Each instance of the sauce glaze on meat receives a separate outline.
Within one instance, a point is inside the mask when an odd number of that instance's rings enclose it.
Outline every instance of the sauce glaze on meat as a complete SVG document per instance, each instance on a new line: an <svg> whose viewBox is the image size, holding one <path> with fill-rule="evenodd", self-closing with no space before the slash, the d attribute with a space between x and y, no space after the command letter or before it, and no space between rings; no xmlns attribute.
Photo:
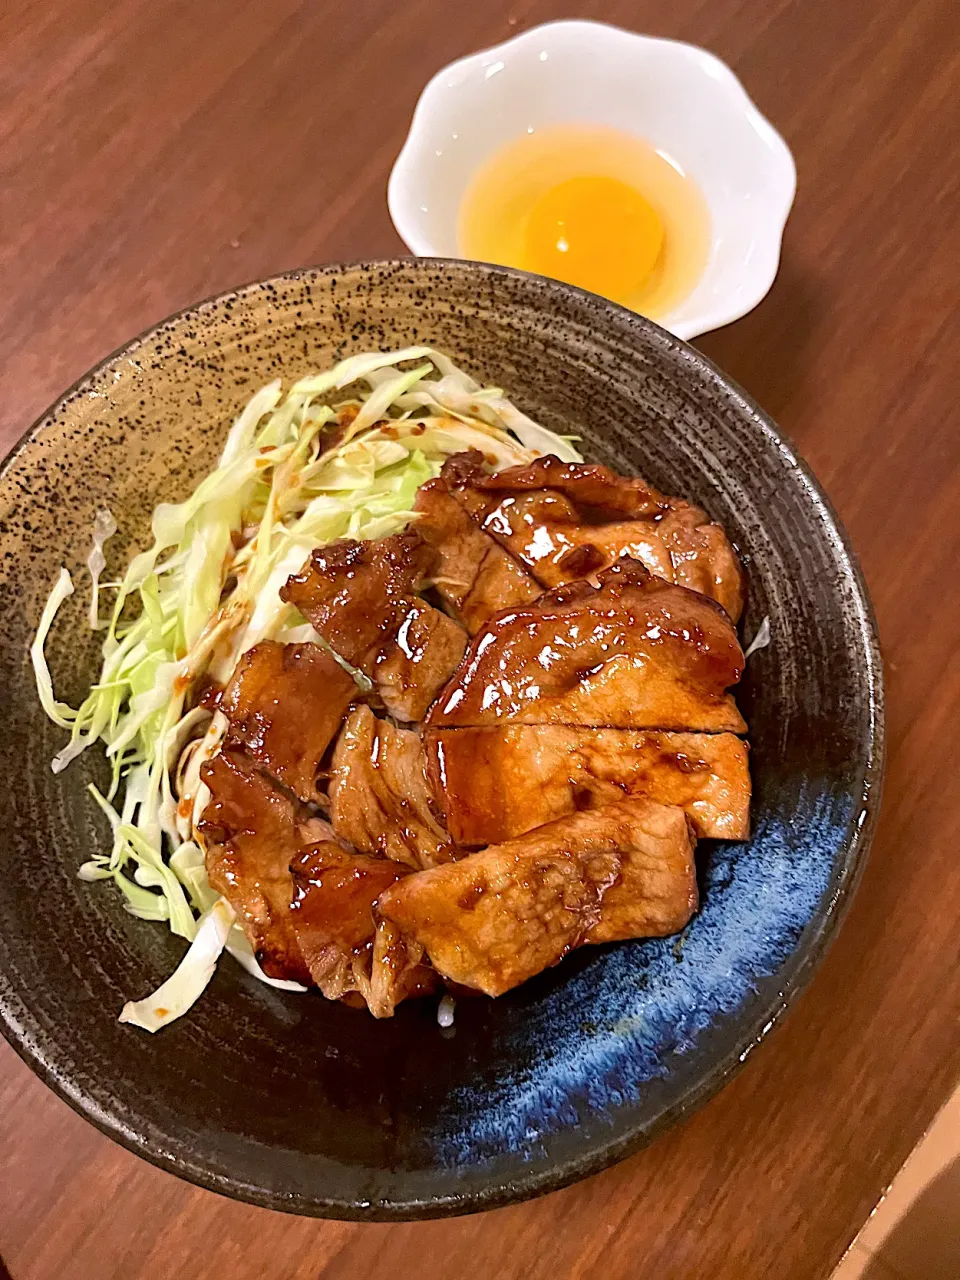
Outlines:
<svg viewBox="0 0 960 1280"><path fill-rule="evenodd" d="M536 602L496 614L474 638L461 665L426 718L435 727L469 726L499 723L564 724L712 732L743 732L745 725L728 690L741 678L744 660L734 627L723 610L707 597L655 578L637 561L620 560L591 582L582 579L543 594Z"/></svg>
<svg viewBox="0 0 960 1280"><path fill-rule="evenodd" d="M552 455L487 476L479 452L455 455L445 465L441 476L451 492L480 527L498 541L546 587L553 587L606 567L622 556L638 560L653 574L706 595L720 603L734 622L738 621L744 602L744 575L738 557L722 527L710 522L702 509L683 500L665 496L638 478L623 478L602 465L564 463Z"/></svg>
<svg viewBox="0 0 960 1280"><path fill-rule="evenodd" d="M231 902L267 975L315 986L326 998L363 1003L377 1017L391 1016L400 1001L449 983L495 996L507 991L585 944L668 934L683 928L698 905L694 853L696 838L743 839L748 834L750 785L745 727L731 692L745 663L734 626L743 602L743 573L729 538L701 509L601 467L546 458L490 476L479 453L456 454L417 494L413 527L371 543L344 540L316 549L280 592L313 626L317 640L296 645L264 641L244 654L217 703L228 725L221 751L200 770L210 797L197 826L211 885Z"/></svg>

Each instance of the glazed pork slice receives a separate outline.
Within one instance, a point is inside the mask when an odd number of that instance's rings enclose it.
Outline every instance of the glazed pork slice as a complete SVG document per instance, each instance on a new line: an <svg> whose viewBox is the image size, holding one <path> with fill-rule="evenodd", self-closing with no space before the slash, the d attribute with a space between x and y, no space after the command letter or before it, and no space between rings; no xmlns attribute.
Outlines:
<svg viewBox="0 0 960 1280"><path fill-rule="evenodd" d="M463 462L457 473L461 482L451 487L459 502L481 530L497 540L533 575L543 588L551 588L600 571L624 555L640 561L650 572L674 582L673 562L658 533L657 520L663 512L651 505L651 514L632 519L596 512L597 518L589 522L571 497L559 489L521 485L514 491L489 485L501 475L530 479L541 477L546 484L550 468L536 464L488 476L479 466L471 473ZM541 459L538 464L554 462L566 472L575 464L562 464L556 459Z"/></svg>
<svg viewBox="0 0 960 1280"><path fill-rule="evenodd" d="M329 791L331 823L338 835L363 854L375 854L417 869L433 866L448 860L452 853L451 839L433 812L425 771L423 744L419 734L376 718L369 707L361 704L353 709L342 729L333 754Z"/></svg>
<svg viewBox="0 0 960 1280"><path fill-rule="evenodd" d="M458 490L473 489L487 496L488 502L498 495L549 490L568 499L589 519L595 522L628 519L655 518L670 509L675 500L665 497L639 477L622 477L607 467L597 464L564 462L554 455L541 456L530 463L504 469L491 475L484 471L480 451L472 450L453 455L444 465L442 473Z"/></svg>
<svg viewBox="0 0 960 1280"><path fill-rule="evenodd" d="M657 526L660 539L670 555L677 584L715 599L735 623L739 620L745 601L745 574L738 555L722 526L709 521L701 508L678 503L674 510L665 515Z"/></svg>
<svg viewBox="0 0 960 1280"><path fill-rule="evenodd" d="M376 541L343 540L315 550L299 575L293 575L280 590L281 599L297 607L336 653L372 681L388 711L399 720L413 721L421 718L462 657L467 637L455 621L418 597L416 593L435 554L414 529Z"/></svg>
<svg viewBox="0 0 960 1280"><path fill-rule="evenodd" d="M425 994L436 986L437 974L419 962L423 950L415 944L408 949L395 925L374 919L375 904L383 892L407 874L407 868L382 858L359 855L332 841L321 841L300 850L291 866L294 890L290 913L293 930L311 978L326 998L337 1000L357 991L376 1018L391 1016L397 1004L408 996Z"/></svg>
<svg viewBox="0 0 960 1280"><path fill-rule="evenodd" d="M578 511L567 498L547 489L506 497L485 517L483 527L510 548L546 589L597 573L623 556L638 560L652 573L670 582L675 581L673 562L659 535L659 526L652 520L620 521L596 524L584 523Z"/></svg>
<svg viewBox="0 0 960 1280"><path fill-rule="evenodd" d="M528 602L538 597L544 589L499 543L481 529L452 495L445 480L439 477L420 486L413 507L420 517L415 528L437 555L430 580L446 606L471 636L495 613L504 608Z"/></svg>
<svg viewBox="0 0 960 1280"><path fill-rule="evenodd" d="M575 812L617 802L626 795L642 795L661 803L683 808L698 838L746 839L749 833L750 780L747 743L732 734L698 734L619 729L595 729L562 725L511 725L426 731L425 740L430 781L444 809L447 828L458 845L473 847L498 843Z"/></svg>
<svg viewBox="0 0 960 1280"><path fill-rule="evenodd" d="M295 802L243 752L225 749L201 767L201 776L212 794L197 826L204 847L206 869L211 886L231 904L244 928L259 963L268 976L307 983L311 980L290 921L290 907L293 885L289 865L301 846L331 829L319 820L304 816Z"/></svg>
<svg viewBox="0 0 960 1280"><path fill-rule="evenodd" d="M348 706L361 692L355 681L328 651L313 643L283 645L273 641L262 641L243 654L218 704L230 723L227 748L241 747L304 802L315 802L318 798L316 779L321 759L339 729Z"/></svg>
<svg viewBox="0 0 960 1280"><path fill-rule="evenodd" d="M281 599L298 607L328 644L345 661L370 676L379 660L384 643L391 643L433 561L433 553L414 529L379 540L363 541L344 539L314 549L299 575L293 575L280 590Z"/></svg>
<svg viewBox="0 0 960 1280"><path fill-rule="evenodd" d="M455 455L444 466L441 479L472 518L548 588L598 572L622 556L638 560L651 572L666 580L699 591L717 600L736 622L743 607L744 584L741 564L722 527L710 522L703 510L683 500L663 495L638 478L623 478L602 465L566 463L551 455L528 464L487 475L478 451Z"/></svg>
<svg viewBox="0 0 960 1280"><path fill-rule="evenodd" d="M426 722L435 728L521 723L655 729L700 732L742 732L746 727L728 690L742 677L744 659L734 628L725 612L711 599L651 576L638 562L622 559L599 575L595 584L581 579L546 594L534 603L499 613L475 636L461 665L432 708Z"/></svg>
<svg viewBox="0 0 960 1280"><path fill-rule="evenodd" d="M692 838L682 810L635 797L614 805L579 813L441 867L407 876L379 896L379 915L397 925L408 944L422 946L435 969L446 979L497 997L554 964L579 945L675 933L686 925L698 904Z"/></svg>

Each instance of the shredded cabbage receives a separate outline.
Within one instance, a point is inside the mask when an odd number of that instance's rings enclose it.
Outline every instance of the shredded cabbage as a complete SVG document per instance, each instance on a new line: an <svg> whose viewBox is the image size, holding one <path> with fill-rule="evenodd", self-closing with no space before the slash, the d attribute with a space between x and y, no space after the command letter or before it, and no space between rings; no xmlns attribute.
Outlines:
<svg viewBox="0 0 960 1280"><path fill-rule="evenodd" d="M99 582L106 565L105 543L117 530L109 511L97 512L87 567L91 576L90 627L105 630L100 676L77 710L57 701L45 654L46 640L62 605L75 591L66 567L51 591L30 650L40 702L48 716L71 737L51 762L56 773L96 742L102 743L112 771L108 793L90 792L111 825L111 850L94 853L78 872L85 881L113 880L124 896L126 909L141 919L159 920L190 943L180 968L151 998L125 1006L121 1019L153 1031L179 1016L198 998L225 948L253 975L285 990L302 987L265 977L229 907L211 890L193 828L208 799L199 766L219 749L225 718L192 704L197 684L205 676L225 683L242 653L262 639L299 640L316 636L296 610L281 601L278 590L315 547L343 537L376 538L401 530L414 518L413 505L418 486L437 475L448 455L478 448L492 469L528 462L544 453L579 461L573 445L527 418L496 388L484 388L439 352L419 346L393 352L361 353L295 383L284 396L279 379L257 391L230 427L218 463L181 504L160 503L152 513L152 546L133 556L117 584ZM98 600L109 589L116 594L108 617L100 618Z"/></svg>
<svg viewBox="0 0 960 1280"><path fill-rule="evenodd" d="M187 1012L203 992L213 975L234 921L234 913L224 899L218 898L209 911L201 920L192 943L174 973L150 996L140 1001L125 1004L119 1016L119 1021L131 1023L151 1032L155 1032Z"/></svg>
<svg viewBox="0 0 960 1280"><path fill-rule="evenodd" d="M67 569L62 567L56 583L51 591L42 613L38 628L30 649L30 655L41 705L50 719L61 728L71 729L77 714L67 705L57 701L54 696L51 676L45 655L45 642L61 605L74 591L72 579Z"/></svg>
<svg viewBox="0 0 960 1280"><path fill-rule="evenodd" d="M445 1028L452 1028L455 1017L455 998L447 992L439 1002L437 1012L437 1020L440 1027Z"/></svg>
<svg viewBox="0 0 960 1280"><path fill-rule="evenodd" d="M771 634L769 617L765 616L762 621L754 638L744 652L744 659L745 661L755 652L768 646L771 642Z"/></svg>
<svg viewBox="0 0 960 1280"><path fill-rule="evenodd" d="M117 532L116 522L110 510L101 510L96 513L93 531L93 546L87 561L87 566L91 576L92 585L89 609L89 625L92 630L99 630L104 624L99 621L99 581L101 573L106 566L106 560L103 548L107 540Z"/></svg>

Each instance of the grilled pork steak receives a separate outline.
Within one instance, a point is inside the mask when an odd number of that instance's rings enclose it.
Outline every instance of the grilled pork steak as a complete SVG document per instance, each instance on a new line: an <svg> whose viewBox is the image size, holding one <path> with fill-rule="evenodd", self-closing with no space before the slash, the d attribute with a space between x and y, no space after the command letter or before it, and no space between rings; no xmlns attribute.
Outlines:
<svg viewBox="0 0 960 1280"><path fill-rule="evenodd" d="M594 585L586 581L573 582L543 595L534 603L499 613L473 638L463 663L438 698L426 721L434 728L507 723L556 724L714 732L741 732L746 727L728 690L743 674L743 655L734 628L724 611L709 598L654 578L640 563L623 559L600 574Z"/></svg>
<svg viewBox="0 0 960 1280"><path fill-rule="evenodd" d="M543 588L518 562L471 518L452 494L446 480L439 477L421 486L413 507L420 517L415 528L437 555L430 580L446 606L471 636L498 610L537 599Z"/></svg>
<svg viewBox="0 0 960 1280"><path fill-rule="evenodd" d="M423 744L419 735L376 718L368 706L356 706L344 725L333 756L329 788L330 819L337 834L363 854L377 854L417 869L449 861L452 840L433 812L426 776Z"/></svg>
<svg viewBox="0 0 960 1280"><path fill-rule="evenodd" d="M627 795L644 795L660 803L677 805L685 811L698 838L746 839L749 832L750 781L747 743L732 734L682 733L556 725L512 725L426 730L425 741L431 785L444 811L451 838L459 845L477 847L509 839L576 811L615 802Z"/></svg>
<svg viewBox="0 0 960 1280"><path fill-rule="evenodd" d="M462 657L467 639L461 627L451 618L426 603L416 593L435 555L414 529L373 542L343 540L315 550L299 575L293 575L280 590L281 599L297 607L342 660L359 670L373 682L387 710L399 720L410 722L421 718Z"/></svg>
<svg viewBox="0 0 960 1280"><path fill-rule="evenodd" d="M405 938L422 946L436 970L447 979L496 997L561 960L568 952L584 944L674 933L686 924L698 904L692 838L682 810L637 798L558 820L518 838L442 866L406 877L385 891L377 903L380 914L397 925Z"/></svg>
<svg viewBox="0 0 960 1280"><path fill-rule="evenodd" d="M230 722L226 748L241 747L306 803L319 800L316 780L321 760L340 727L347 708L361 692L351 675L326 651L316 644L283 645L273 641L262 641L242 655L232 678L219 699L219 708Z"/></svg>
<svg viewBox="0 0 960 1280"><path fill-rule="evenodd" d="M546 588L596 573L623 556L638 560L651 572L667 581L705 593L722 605L735 622L743 608L744 580L739 558L722 527L709 521L704 510L683 500L663 495L639 479L621 477L604 466L564 462L549 456L487 476L479 452L455 455L445 464L440 478L476 523L515 557Z"/></svg>

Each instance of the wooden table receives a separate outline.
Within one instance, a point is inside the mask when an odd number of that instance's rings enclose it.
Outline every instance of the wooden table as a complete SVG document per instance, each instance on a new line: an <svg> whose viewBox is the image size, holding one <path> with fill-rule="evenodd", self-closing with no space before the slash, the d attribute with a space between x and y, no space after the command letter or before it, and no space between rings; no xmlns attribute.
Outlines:
<svg viewBox="0 0 960 1280"><path fill-rule="evenodd" d="M63 388L126 338L201 296L290 267L400 250L385 209L384 186L421 84L444 62L560 13L596 17L706 45L729 62L796 152L800 185L777 284L757 312L701 343L790 433L832 496L859 552L873 593L887 660L890 758L883 815L870 863L848 922L807 994L737 1080L690 1121L635 1158L584 1184L530 1204L468 1219L393 1227L294 1220L197 1191L116 1148L43 1088L6 1046L0 1052L0 1250L15 1280L162 1280L167 1277L477 1280L656 1277L660 1280L816 1280L827 1275L960 1074L960 794L954 750L960 669L954 657L960 615L956 585L960 552L956 328L958 219L956 105L960 12L953 0L766 0L622 0L554 6L543 0L354 0L57 0L5 0L0 13L0 443L6 448Z"/></svg>

